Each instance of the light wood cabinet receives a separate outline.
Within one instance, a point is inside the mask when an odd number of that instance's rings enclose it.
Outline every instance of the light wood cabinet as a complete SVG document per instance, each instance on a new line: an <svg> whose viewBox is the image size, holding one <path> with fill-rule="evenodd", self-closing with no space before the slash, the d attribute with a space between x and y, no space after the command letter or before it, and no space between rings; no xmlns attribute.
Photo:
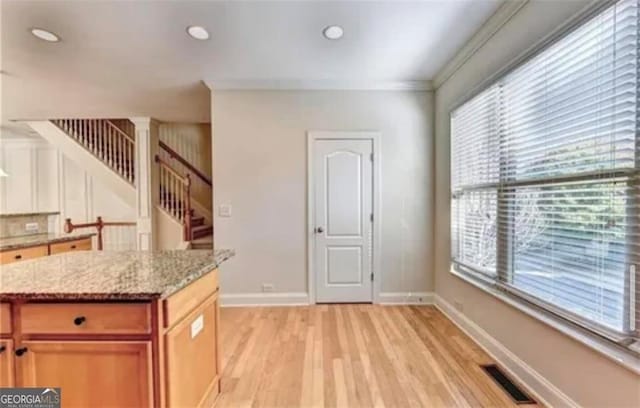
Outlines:
<svg viewBox="0 0 640 408"><path fill-rule="evenodd" d="M153 399L151 341L25 341L20 345L26 351L17 360L20 376L20 387L60 387L62 391L61 405L66 407L149 407Z"/></svg>
<svg viewBox="0 0 640 408"><path fill-rule="evenodd" d="M24 260L32 259L49 255L49 250L48 245L41 245L27 248L23 248L12 250L8 250L0 252L0 264L7 264Z"/></svg>
<svg viewBox="0 0 640 408"><path fill-rule="evenodd" d="M0 386L35 387L61 387L63 407L211 407L220 389L218 271L214 270L167 298L106 302L45 302L19 298L13 303L0 302L0 347L6 347L0 354Z"/></svg>
<svg viewBox="0 0 640 408"><path fill-rule="evenodd" d="M91 238L86 238L84 239L76 240L50 244L50 254L53 255L61 253L77 251L86 251L92 249Z"/></svg>
<svg viewBox="0 0 640 408"><path fill-rule="evenodd" d="M15 386L14 364L13 351L13 341L10 339L0 339L0 388L11 387Z"/></svg>
<svg viewBox="0 0 640 408"><path fill-rule="evenodd" d="M80 239L62 242L17 249L0 251L0 264L7 264L24 260L33 259L45 256L68 252L79 251L87 251L92 249L92 245L91 238L83 238Z"/></svg>

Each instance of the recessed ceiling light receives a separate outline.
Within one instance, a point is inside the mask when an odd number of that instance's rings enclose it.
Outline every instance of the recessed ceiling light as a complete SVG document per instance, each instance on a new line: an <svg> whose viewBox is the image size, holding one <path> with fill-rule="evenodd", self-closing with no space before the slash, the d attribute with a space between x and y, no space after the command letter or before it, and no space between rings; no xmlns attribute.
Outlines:
<svg viewBox="0 0 640 408"><path fill-rule="evenodd" d="M188 26L187 29L188 34L195 39L200 40L205 40L209 39L209 34L207 30L203 27L201 26Z"/></svg>
<svg viewBox="0 0 640 408"><path fill-rule="evenodd" d="M323 31L323 33L324 37L330 40L335 40L339 39L344 35L344 31L342 27L337 25L331 25L326 27Z"/></svg>
<svg viewBox="0 0 640 408"><path fill-rule="evenodd" d="M60 38L55 34L49 31L43 29L37 28L31 28L31 33L36 37L42 40L49 42L56 42L60 41Z"/></svg>

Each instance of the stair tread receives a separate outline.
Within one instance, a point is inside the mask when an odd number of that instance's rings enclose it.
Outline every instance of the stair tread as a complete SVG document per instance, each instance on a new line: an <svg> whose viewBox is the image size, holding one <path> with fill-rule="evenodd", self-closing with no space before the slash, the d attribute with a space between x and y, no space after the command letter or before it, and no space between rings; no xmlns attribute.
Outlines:
<svg viewBox="0 0 640 408"><path fill-rule="evenodd" d="M206 236L195 239L191 241L192 243L201 244L212 243L213 241L213 235L206 235Z"/></svg>
<svg viewBox="0 0 640 408"><path fill-rule="evenodd" d="M212 225L202 225L198 226L195 226L191 229L193 230L197 230L199 231L211 228L211 229L213 228Z"/></svg>

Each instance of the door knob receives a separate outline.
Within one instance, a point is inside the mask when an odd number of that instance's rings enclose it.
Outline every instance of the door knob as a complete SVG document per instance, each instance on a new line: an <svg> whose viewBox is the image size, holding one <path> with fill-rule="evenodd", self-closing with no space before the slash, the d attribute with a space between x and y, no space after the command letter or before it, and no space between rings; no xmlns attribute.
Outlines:
<svg viewBox="0 0 640 408"><path fill-rule="evenodd" d="M317 227L315 230L316 233L319 234L323 233L324 231L322 227Z"/></svg>
<svg viewBox="0 0 640 408"><path fill-rule="evenodd" d="M23 347L18 349L15 351L16 356L20 357L25 354L28 350L28 348L27 347Z"/></svg>

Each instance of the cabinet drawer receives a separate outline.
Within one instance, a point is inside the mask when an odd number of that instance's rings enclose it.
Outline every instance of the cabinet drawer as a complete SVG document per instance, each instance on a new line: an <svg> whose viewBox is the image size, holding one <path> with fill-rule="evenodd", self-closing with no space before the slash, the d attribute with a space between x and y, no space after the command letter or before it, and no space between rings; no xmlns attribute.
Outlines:
<svg viewBox="0 0 640 408"><path fill-rule="evenodd" d="M151 313L149 304L126 303L110 304L80 303L33 303L21 305L22 332L26 334L147 334L151 332Z"/></svg>
<svg viewBox="0 0 640 408"><path fill-rule="evenodd" d="M6 303L0 303L0 334L11 334L12 330L11 309L10 304Z"/></svg>
<svg viewBox="0 0 640 408"><path fill-rule="evenodd" d="M48 245L42 245L33 247L11 250L0 252L0 264L6 264L23 260L32 259L49 255Z"/></svg>
<svg viewBox="0 0 640 408"><path fill-rule="evenodd" d="M50 252L52 255L66 252L77 251L86 251L92 249L91 238L86 238L84 239L63 242L59 243L50 244Z"/></svg>

